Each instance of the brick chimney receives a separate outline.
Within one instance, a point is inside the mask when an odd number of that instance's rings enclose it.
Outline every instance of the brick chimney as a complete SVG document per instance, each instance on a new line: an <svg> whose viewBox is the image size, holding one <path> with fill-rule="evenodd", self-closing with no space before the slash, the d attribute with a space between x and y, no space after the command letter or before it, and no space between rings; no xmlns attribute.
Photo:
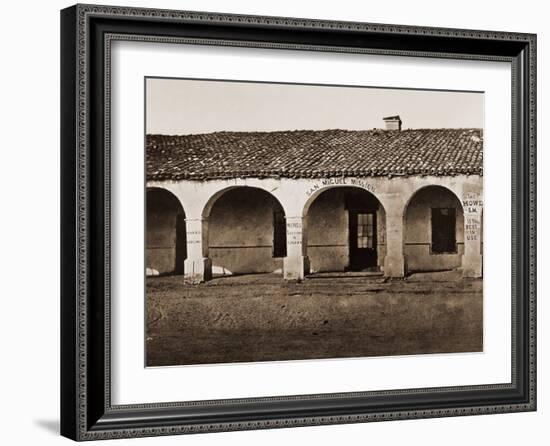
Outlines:
<svg viewBox="0 0 550 446"><path fill-rule="evenodd" d="M394 115L396 116L392 116L384 117L383 120L385 123L385 130L394 130L401 131L402 126L402 122L400 116L398 115Z"/></svg>

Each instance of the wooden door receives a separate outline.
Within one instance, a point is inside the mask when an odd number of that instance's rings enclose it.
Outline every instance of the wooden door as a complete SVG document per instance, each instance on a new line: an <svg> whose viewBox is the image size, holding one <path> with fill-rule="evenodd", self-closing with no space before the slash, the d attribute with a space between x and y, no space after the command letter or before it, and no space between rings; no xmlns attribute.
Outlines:
<svg viewBox="0 0 550 446"><path fill-rule="evenodd" d="M350 270L359 271L377 266L377 230L376 211L349 210L349 234L350 238L349 242L350 252Z"/></svg>

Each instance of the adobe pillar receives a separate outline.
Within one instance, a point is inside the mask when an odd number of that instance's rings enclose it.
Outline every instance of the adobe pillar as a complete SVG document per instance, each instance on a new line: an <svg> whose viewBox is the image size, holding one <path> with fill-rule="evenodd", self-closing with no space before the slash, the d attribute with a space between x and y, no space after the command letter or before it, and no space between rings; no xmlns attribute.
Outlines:
<svg viewBox="0 0 550 446"><path fill-rule="evenodd" d="M307 257L304 254L303 244L305 243L305 226L303 217L300 216L296 217L286 217L287 254L284 259L283 268L284 280L302 280L309 271L309 265Z"/></svg>
<svg viewBox="0 0 550 446"><path fill-rule="evenodd" d="M483 202L480 194L473 192L464 194L462 201L464 216L464 253L462 259L462 269L463 277L476 278L482 277L482 266L481 231Z"/></svg>
<svg viewBox="0 0 550 446"><path fill-rule="evenodd" d="M403 243L404 237L403 224L403 207L400 205L396 205L391 208L386 210L386 244L387 250L384 265L384 275L387 277L404 277L405 273L405 267Z"/></svg>
<svg viewBox="0 0 550 446"><path fill-rule="evenodd" d="M186 225L187 258L184 263L184 276L186 282L196 284L211 279L212 275L212 266L211 259L208 258L208 220L201 218L186 218Z"/></svg>

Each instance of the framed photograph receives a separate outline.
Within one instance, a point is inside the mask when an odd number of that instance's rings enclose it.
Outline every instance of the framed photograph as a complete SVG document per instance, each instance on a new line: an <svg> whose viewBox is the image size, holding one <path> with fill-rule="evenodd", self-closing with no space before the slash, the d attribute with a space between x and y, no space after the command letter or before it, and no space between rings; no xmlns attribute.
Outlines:
<svg viewBox="0 0 550 446"><path fill-rule="evenodd" d="M527 411L536 410L536 255L535 251L536 35L526 34L86 5L61 10L62 158L61 434L75 440L87 440Z"/></svg>

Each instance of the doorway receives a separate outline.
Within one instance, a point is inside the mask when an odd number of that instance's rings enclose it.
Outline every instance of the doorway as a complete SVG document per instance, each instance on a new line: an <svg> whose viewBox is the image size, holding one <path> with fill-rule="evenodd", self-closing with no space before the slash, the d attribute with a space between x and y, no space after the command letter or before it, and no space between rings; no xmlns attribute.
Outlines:
<svg viewBox="0 0 550 446"><path fill-rule="evenodd" d="M377 266L377 215L376 211L368 210L359 210L353 209L349 211L349 247L350 251L349 255L350 259L349 269L352 271L360 271L368 269L375 269Z"/></svg>

